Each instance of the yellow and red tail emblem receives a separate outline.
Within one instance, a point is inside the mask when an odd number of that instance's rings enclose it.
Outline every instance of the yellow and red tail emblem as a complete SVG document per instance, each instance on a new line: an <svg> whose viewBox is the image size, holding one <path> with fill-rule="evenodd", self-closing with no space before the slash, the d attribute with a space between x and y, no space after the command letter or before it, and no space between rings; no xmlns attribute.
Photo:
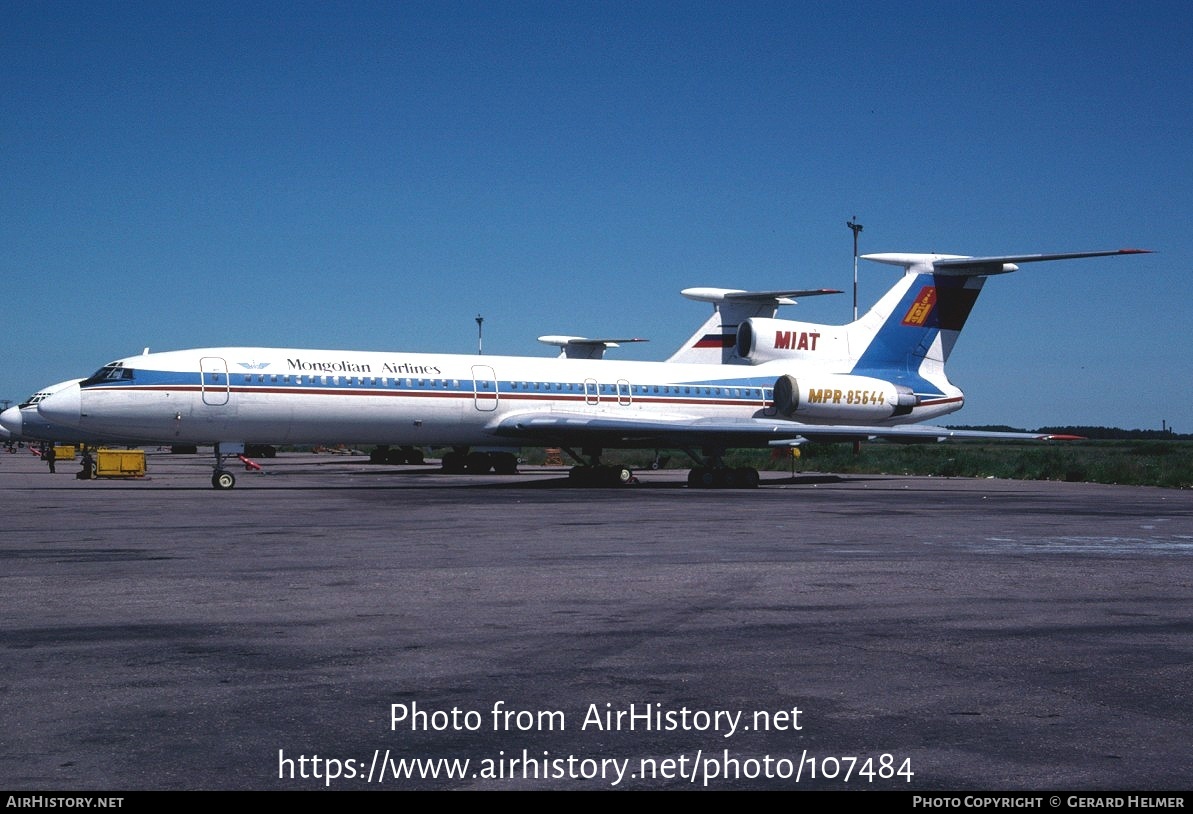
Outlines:
<svg viewBox="0 0 1193 814"><path fill-rule="evenodd" d="M928 319L936 302L937 296L936 288L932 286L924 286L902 320L902 324L913 326L924 326Z"/></svg>

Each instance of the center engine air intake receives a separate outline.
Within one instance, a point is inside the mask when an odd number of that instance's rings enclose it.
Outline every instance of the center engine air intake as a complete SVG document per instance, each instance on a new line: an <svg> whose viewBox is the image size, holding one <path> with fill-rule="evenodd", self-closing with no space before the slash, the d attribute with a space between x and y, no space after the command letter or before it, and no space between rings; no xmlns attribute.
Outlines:
<svg viewBox="0 0 1193 814"><path fill-rule="evenodd" d="M778 378L774 386L774 404L779 413L789 418L850 419L878 420L910 414L919 400L909 387L869 377L837 374L800 377L785 375Z"/></svg>

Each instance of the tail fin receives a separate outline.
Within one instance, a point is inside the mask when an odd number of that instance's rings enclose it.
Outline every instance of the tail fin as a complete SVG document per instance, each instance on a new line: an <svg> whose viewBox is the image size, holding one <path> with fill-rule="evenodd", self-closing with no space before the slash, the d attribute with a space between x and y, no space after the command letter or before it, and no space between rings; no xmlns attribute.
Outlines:
<svg viewBox="0 0 1193 814"><path fill-rule="evenodd" d="M689 288L682 291L684 297L713 304L713 314L697 330L667 361L672 363L745 364L749 362L737 357L735 351L739 326L748 319L758 317L774 318L779 306L798 304L794 298L842 293L838 290L828 289L773 291L750 291L716 288Z"/></svg>
<svg viewBox="0 0 1193 814"><path fill-rule="evenodd" d="M970 313L987 276L1016 271L1019 263L1143 253L1147 250L1124 249L1093 252L975 257L952 255L897 253L864 255L863 259L904 267L905 275L865 316L847 326L848 344L855 361L851 373L873 376L911 386L916 393L942 392L948 385L943 368Z"/></svg>

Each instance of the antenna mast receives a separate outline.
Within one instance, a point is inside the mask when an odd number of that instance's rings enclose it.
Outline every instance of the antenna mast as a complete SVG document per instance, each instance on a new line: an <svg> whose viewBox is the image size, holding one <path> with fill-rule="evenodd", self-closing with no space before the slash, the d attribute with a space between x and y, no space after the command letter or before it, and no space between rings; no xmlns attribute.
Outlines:
<svg viewBox="0 0 1193 814"><path fill-rule="evenodd" d="M850 222L846 222L847 227L853 232L853 319L856 321L858 317L858 235L863 230L863 226L856 220L855 214Z"/></svg>

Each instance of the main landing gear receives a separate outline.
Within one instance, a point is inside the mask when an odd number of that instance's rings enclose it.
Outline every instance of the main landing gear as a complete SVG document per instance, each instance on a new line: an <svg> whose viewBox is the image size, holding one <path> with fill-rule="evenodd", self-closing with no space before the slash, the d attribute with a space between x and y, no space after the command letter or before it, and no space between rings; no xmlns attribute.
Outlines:
<svg viewBox="0 0 1193 814"><path fill-rule="evenodd" d="M575 485L585 487L619 487L638 482L630 468L623 465L611 465L601 464L599 460L602 450L598 448L583 448L582 455L587 456L588 461L571 449L563 447L565 452L580 463L569 470L569 481Z"/></svg>
<svg viewBox="0 0 1193 814"><path fill-rule="evenodd" d="M446 474L463 474L480 475L487 474L491 471L499 475L510 475L517 474L518 457L513 453L496 451L468 451L468 447L457 447L443 455L441 467Z"/></svg>
<svg viewBox="0 0 1193 814"><path fill-rule="evenodd" d="M402 465L424 465L424 455L421 449L410 446L403 446L393 449L386 445L379 445L370 452L370 463L377 464Z"/></svg>
<svg viewBox="0 0 1193 814"><path fill-rule="evenodd" d="M686 449L683 451L699 464L689 471L687 482L689 488L726 489L753 489L759 487L760 479L758 471L751 467L729 467L724 464L723 458L724 450L704 450L704 457L698 456L691 451Z"/></svg>
<svg viewBox="0 0 1193 814"><path fill-rule="evenodd" d="M687 483L690 488L745 489L758 488L760 481L760 476L756 469L749 467L733 468L724 466L716 467L706 467L702 466L693 468L689 472Z"/></svg>
<svg viewBox="0 0 1193 814"><path fill-rule="evenodd" d="M702 457L689 450L683 450L698 464L689 473L687 481L689 488L734 489L754 489L760 485L759 471L750 467L731 468L725 465L722 458L724 450L706 449ZM614 487L637 483L632 470L625 466L601 464L599 460L602 450L598 448L583 448L582 455L564 446L565 452L581 464L569 470L569 480L576 485L587 487Z"/></svg>
<svg viewBox="0 0 1193 814"><path fill-rule="evenodd" d="M609 465L597 464L595 465L583 465L572 467L569 471L569 480L576 485L590 487L615 487L628 485L635 482L632 470L624 465Z"/></svg>

